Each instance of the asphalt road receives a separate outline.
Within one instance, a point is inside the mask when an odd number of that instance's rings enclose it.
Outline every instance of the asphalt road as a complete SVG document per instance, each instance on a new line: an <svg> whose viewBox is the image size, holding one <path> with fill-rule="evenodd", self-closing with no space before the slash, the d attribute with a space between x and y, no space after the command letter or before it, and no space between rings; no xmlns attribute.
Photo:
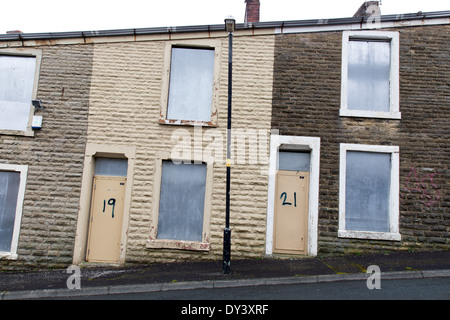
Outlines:
<svg viewBox="0 0 450 320"><path fill-rule="evenodd" d="M253 300L252 304L260 304L265 301L274 300L450 300L450 278L419 278L415 279L394 280L380 279L380 289L368 289L366 281L349 281L314 283L308 283L288 285L278 285L256 286L229 288L201 289L128 294L81 297L72 299L90 300L189 300L175 304L181 308L184 304L188 305L190 300L192 304L201 305L200 301L220 300L225 301L246 301Z"/></svg>

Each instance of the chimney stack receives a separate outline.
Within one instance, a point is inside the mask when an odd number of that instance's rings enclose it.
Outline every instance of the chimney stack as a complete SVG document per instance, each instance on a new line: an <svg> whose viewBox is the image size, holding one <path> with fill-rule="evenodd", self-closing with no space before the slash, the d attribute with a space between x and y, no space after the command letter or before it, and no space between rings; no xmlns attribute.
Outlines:
<svg viewBox="0 0 450 320"><path fill-rule="evenodd" d="M260 1L258 0L245 0L246 6L245 19L244 23L252 23L259 22L260 20Z"/></svg>
<svg viewBox="0 0 450 320"><path fill-rule="evenodd" d="M353 17L362 17L375 16L379 16L381 15L381 11L379 6L381 1L365 1L357 11L354 15Z"/></svg>

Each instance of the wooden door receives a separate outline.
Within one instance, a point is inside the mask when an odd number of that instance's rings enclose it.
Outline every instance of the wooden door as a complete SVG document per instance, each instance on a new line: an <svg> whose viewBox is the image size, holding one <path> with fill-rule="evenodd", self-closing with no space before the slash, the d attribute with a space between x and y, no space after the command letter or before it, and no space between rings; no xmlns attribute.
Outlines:
<svg viewBox="0 0 450 320"><path fill-rule="evenodd" d="M117 263L119 260L122 224L125 192L126 177L95 176L94 179L88 240L87 253L86 261L92 262Z"/></svg>
<svg viewBox="0 0 450 320"><path fill-rule="evenodd" d="M309 172L289 171L278 171L276 179L275 211L274 230L274 242L273 253L301 254L307 254L308 225L308 216L309 206L308 202L309 194Z"/></svg>

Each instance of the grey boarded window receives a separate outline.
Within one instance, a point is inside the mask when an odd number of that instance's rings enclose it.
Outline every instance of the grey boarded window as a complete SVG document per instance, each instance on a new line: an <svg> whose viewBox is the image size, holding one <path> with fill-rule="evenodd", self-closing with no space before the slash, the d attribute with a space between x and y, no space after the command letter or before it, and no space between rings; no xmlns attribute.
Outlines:
<svg viewBox="0 0 450 320"><path fill-rule="evenodd" d="M16 212L18 192L19 192L20 178L20 173L16 172L0 171L0 252L10 252L11 248Z"/></svg>
<svg viewBox="0 0 450 320"><path fill-rule="evenodd" d="M385 232L389 232L389 202L390 188L391 166L391 154L387 153L347 151L346 160L346 179L345 212L345 225L347 230Z"/></svg>
<svg viewBox="0 0 450 320"><path fill-rule="evenodd" d="M310 152L297 152L285 151L279 150L279 157L278 170L294 171L309 172L310 170Z"/></svg>
<svg viewBox="0 0 450 320"><path fill-rule="evenodd" d="M95 169L95 175L110 176L116 176L127 177L127 171L128 163L127 159L111 158L96 158Z"/></svg>
<svg viewBox="0 0 450 320"><path fill-rule="evenodd" d="M180 120L203 121L211 121L211 109L213 93L214 57L214 49L188 48L172 47L170 79L167 112L167 119Z"/></svg>
<svg viewBox="0 0 450 320"><path fill-rule="evenodd" d="M26 131L30 116L31 103L32 97L35 73L36 61L35 57L16 56L0 55L0 129L7 130L17 130Z"/></svg>
<svg viewBox="0 0 450 320"><path fill-rule="evenodd" d="M382 41L354 39L350 39L348 46L348 90L347 94L348 104L348 109L354 110L375 111L390 111L390 79L391 43L388 41Z"/></svg>
<svg viewBox="0 0 450 320"><path fill-rule="evenodd" d="M187 241L201 241L202 239L205 195L207 166L206 164L176 164L171 161L162 161L162 168L157 236L158 239L186 240Z"/></svg>

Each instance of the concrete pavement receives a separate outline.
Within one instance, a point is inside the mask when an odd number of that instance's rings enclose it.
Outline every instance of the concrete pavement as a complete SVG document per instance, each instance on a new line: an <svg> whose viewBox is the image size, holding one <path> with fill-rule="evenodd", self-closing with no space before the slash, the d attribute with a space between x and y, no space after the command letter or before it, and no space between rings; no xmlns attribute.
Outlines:
<svg viewBox="0 0 450 320"><path fill-rule="evenodd" d="M63 269L28 272L0 272L0 300L30 299L39 298L62 298L73 296L85 296L175 290L183 290L205 288L215 288L302 283L310 283L353 280L366 280L371 274L367 273L367 268L373 264L380 268L382 279L397 279L443 277L450 277L450 250L440 252L424 252L414 253L400 252L372 255L350 255L331 257L320 257L293 259L269 258L249 260L231 260L231 273L227 275L222 274L222 261L202 262L183 262L127 267L122 268L116 267L82 266L78 277L76 272ZM68 290L68 283L75 288Z"/></svg>

